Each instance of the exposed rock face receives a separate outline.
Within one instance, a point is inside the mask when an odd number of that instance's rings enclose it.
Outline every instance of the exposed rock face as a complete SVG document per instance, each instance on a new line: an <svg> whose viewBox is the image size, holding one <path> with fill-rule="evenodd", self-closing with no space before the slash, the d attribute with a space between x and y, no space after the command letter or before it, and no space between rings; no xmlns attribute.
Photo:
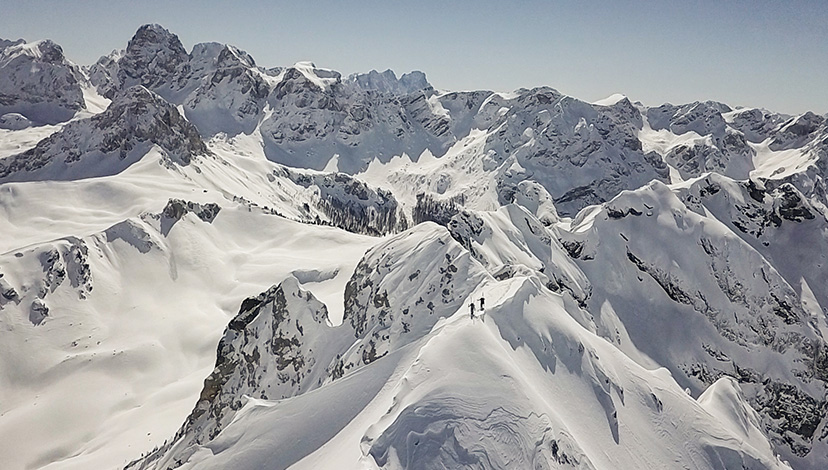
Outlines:
<svg viewBox="0 0 828 470"><path fill-rule="evenodd" d="M25 129L32 126L34 124L30 120L21 114L17 113L7 113L0 116L0 129L15 130L20 130Z"/></svg>
<svg viewBox="0 0 828 470"><path fill-rule="evenodd" d="M782 125L770 144L771 150L785 150L793 148L799 148L812 140L817 130L824 128L825 118L810 112L804 114L790 119Z"/></svg>
<svg viewBox="0 0 828 470"><path fill-rule="evenodd" d="M637 187L653 179L666 181L667 169L660 157L654 153L644 154L637 134L642 125L639 112L626 98L610 106L593 105L562 95L549 87L530 90L522 90L516 98L506 100L495 94L482 106L475 122L494 130L487 139L486 152L499 162L514 162L504 166L505 171L498 175L498 192L501 204L511 202L517 185L526 179L540 183L553 198L558 212L571 216L586 205L606 201L622 190ZM501 114L503 108L510 110Z"/></svg>
<svg viewBox="0 0 828 470"><path fill-rule="evenodd" d="M787 118L786 116L755 108L739 110L729 113L729 125L733 128L743 133L745 137L749 142L756 143L762 142L773 134Z"/></svg>
<svg viewBox="0 0 828 470"><path fill-rule="evenodd" d="M757 154L748 142L754 142L766 133L771 131L776 115L766 117L759 111L753 112L735 112L725 104L713 102L695 102L680 106L666 105L646 110L646 115L651 128L655 130L668 130L677 135L687 136L696 134L696 138L672 148L664 155L665 162L676 168L684 179L695 177L707 172L716 172L737 179L745 179L753 168L753 157ZM749 133L751 137L747 137L741 129Z"/></svg>
<svg viewBox="0 0 828 470"><path fill-rule="evenodd" d="M302 290L295 278L289 278L255 297L250 297L243 302L237 315L232 319L219 343L215 368L207 378L196 406L182 427L170 443L150 453L137 468L177 468L191 456L197 445L209 442L227 425L246 400L245 396L264 399L286 398L316 388L327 378L327 368L338 348L347 347L341 340L344 336L330 326L326 307L309 292Z"/></svg>
<svg viewBox="0 0 828 470"><path fill-rule="evenodd" d="M464 199L463 197L445 198L438 198L429 193L419 193L417 196L417 201L412 213L414 223L417 224L424 222L433 222L443 226L447 226L451 219L462 210Z"/></svg>
<svg viewBox="0 0 828 470"><path fill-rule="evenodd" d="M220 207L214 203L204 204L204 205L190 201L186 201L179 199L170 199L167 205L162 212L162 216L177 222L186 213L193 213L199 217L202 221L211 223L220 211Z"/></svg>
<svg viewBox="0 0 828 470"><path fill-rule="evenodd" d="M178 77L183 73L189 59L189 56L177 36L159 25L155 24L148 24L140 27L129 43L122 57L117 61L116 86L118 90L127 90L135 85L140 85L159 94L166 99L170 99L180 88ZM114 98L114 90L110 90L106 95L110 99Z"/></svg>
<svg viewBox="0 0 828 470"><path fill-rule="evenodd" d="M42 40L33 43L13 42L0 43L0 115L8 113L19 113L29 120L39 124L54 124L68 120L79 110L86 109L81 86L85 80L79 68L72 64L64 57L62 47L49 40Z"/></svg>
<svg viewBox="0 0 828 470"><path fill-rule="evenodd" d="M87 73L90 83L95 86L101 95L113 97L117 90L119 65L118 61L124 56L125 50L113 50L110 54L100 57L98 61L87 68Z"/></svg>
<svg viewBox="0 0 828 470"><path fill-rule="evenodd" d="M722 114L733 110L723 103L708 101L706 102L696 102L679 106L668 104L655 108L648 109L646 114L651 127L655 130L668 129L672 132L679 135L689 132L694 132L700 135L724 135L726 124Z"/></svg>
<svg viewBox="0 0 828 470"><path fill-rule="evenodd" d="M665 161L677 169L683 178L687 179L698 176L708 172L716 172L737 179L746 179L753 168L752 160L756 152L748 144L745 138L740 132L726 131L722 135L698 141L690 145L681 145L673 148L665 157Z"/></svg>
<svg viewBox="0 0 828 470"><path fill-rule="evenodd" d="M160 221L160 231L164 236L168 235L173 225L181 219L186 213L192 213L198 217L202 222L212 223L222 208L217 204L213 203L201 204L179 199L170 199L164 208L159 219Z"/></svg>
<svg viewBox="0 0 828 470"><path fill-rule="evenodd" d="M436 155L444 154L449 145L457 139L448 132L446 117L430 88L404 95L381 91L366 84L367 90L350 81L343 82L337 72L319 68L310 63L299 63L281 72L281 82L276 84L268 100L274 113L262 123L261 129L268 158L286 165L318 169L326 168L333 159L340 171L353 174L365 169L369 161L376 159L384 162L396 155L408 154L417 159L426 148Z"/></svg>
<svg viewBox="0 0 828 470"><path fill-rule="evenodd" d="M191 81L198 81L199 74L196 64L205 64L206 77L200 80L200 86L184 100L185 113L204 136L211 136L221 132L231 135L242 133L250 134L257 126L262 116L270 87L250 55L232 46L222 46L216 57L208 62L203 59L209 57L210 45L195 45L191 61Z"/></svg>
<svg viewBox="0 0 828 470"><path fill-rule="evenodd" d="M43 140L34 148L21 154L0 161L0 181L40 179L72 179L117 173L139 159L154 145L158 146L172 162L183 165L189 164L192 157L209 153L195 128L181 116L175 108L163 99L141 86L136 86L118 96L104 112L89 118L70 123L60 131Z"/></svg>
<svg viewBox="0 0 828 470"><path fill-rule="evenodd" d="M189 55L177 36L158 25L145 25L138 30L124 52L115 52L102 58L89 69L90 78L104 96L111 98L135 85L142 85L174 104L183 106L186 115L205 138L220 133L231 135L252 132L261 120L266 99L272 88L271 82L276 80L257 66L249 54L232 46L215 43L196 44Z"/></svg>
<svg viewBox="0 0 828 470"><path fill-rule="evenodd" d="M313 188L314 192L313 202L327 218L326 222L349 231L378 236L402 231L408 229L409 223L393 195L388 191L381 189L372 189L362 181L342 173L321 174L317 173L306 173L282 168L280 176L286 177L298 185L307 188Z"/></svg>
<svg viewBox="0 0 828 470"><path fill-rule="evenodd" d="M170 443L155 450L144 459L133 463L138 468L175 468L186 462L199 445L208 443L229 423L245 402L244 395L264 399L280 399L302 394L354 371L426 335L438 320L454 313L485 273L443 228L430 224L422 224L389 240L367 253L353 274L345 293L345 317L341 326L331 327L326 307L310 293L301 289L296 279L289 278L259 295L245 300L219 343L215 368L206 380L196 407Z"/></svg>
<svg viewBox="0 0 828 470"><path fill-rule="evenodd" d="M212 439L231 416L222 409L239 410L243 394L264 398L281 398L291 396L323 379L318 373L320 368L314 367L317 360L314 350L323 349L323 341L329 326L326 307L309 292L303 291L295 280L290 278L256 297L244 301L238 314L230 323L219 345L215 370L206 380L199 402L189 419L187 426L205 440Z"/></svg>
<svg viewBox="0 0 828 470"><path fill-rule="evenodd" d="M450 315L460 309L473 288L486 274L479 264L450 235L444 228L426 222L370 250L358 265L345 290L345 315L343 323L349 324L360 343L340 359L334 370L341 371L372 362L409 342L426 334L440 318Z"/></svg>
<svg viewBox="0 0 828 470"><path fill-rule="evenodd" d="M43 324L51 316L57 314L54 310L60 311L60 304L50 306L50 298L59 288L68 289L80 300L86 300L93 288L93 279L89 261L89 250L85 241L74 237L68 237L61 240L31 248L24 252L19 252L13 259L9 254L8 259L0 260L0 264L10 270L22 264L39 265L40 271L30 278L19 272L15 279L10 279L0 271L0 311L9 303L28 305L28 320L35 326Z"/></svg>
<svg viewBox="0 0 828 470"><path fill-rule="evenodd" d="M405 95L421 91L425 91L433 89L430 83L428 82L424 73L419 71L414 71L404 74L398 79L393 71L389 69L380 73L375 70L362 74L353 74L347 77L346 84L353 86L363 91L373 91L397 95Z"/></svg>

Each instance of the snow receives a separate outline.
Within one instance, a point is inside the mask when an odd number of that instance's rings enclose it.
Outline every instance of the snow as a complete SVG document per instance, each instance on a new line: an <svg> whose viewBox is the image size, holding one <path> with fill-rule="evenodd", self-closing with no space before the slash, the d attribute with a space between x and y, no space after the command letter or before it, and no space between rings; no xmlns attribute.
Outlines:
<svg viewBox="0 0 828 470"><path fill-rule="evenodd" d="M40 329L21 336L19 330L32 327L9 316L14 310L5 309L3 339L3 417L0 432L3 441L18 450L3 460L11 468L51 465L45 468L103 468L125 464L141 452L168 438L182 422L212 364L218 335L243 298L263 290L270 283L298 269L349 272L373 240L331 229L302 225L274 216L263 218L243 207L223 209L212 226L186 219L175 226L167 239L138 222L161 247L144 254L120 237L93 231L106 222L103 209L68 209L84 199L113 204L110 221L150 207L156 211L163 207L162 198L177 193L182 197L204 199L205 194L176 186L174 181L121 174L117 185L94 181L72 185L50 184L57 191L72 191L73 199L50 196L48 187L37 192L51 202L64 201L65 207L51 207L52 219L44 223L54 226L55 220L66 220L61 229L80 234L90 247L94 289L86 301L73 300L71 291L47 298L53 318L48 318ZM339 309L346 275L306 285ZM155 202L122 195L99 198L103 185L138 195L160 193ZM39 221L23 217L14 225L16 232L38 234ZM18 286L30 282L4 261L4 273ZM5 366L27 363L26 378ZM135 173L160 168L154 166L130 169ZM15 213L32 211L18 202ZM41 391L32 396L24 391L33 387ZM3 240L24 241L15 236ZM140 286L126 291L123 286ZM15 259L10 251L4 257Z"/></svg>
<svg viewBox="0 0 828 470"><path fill-rule="evenodd" d="M492 306L483 319L472 320L462 311L442 322L416 347L402 349L376 362L372 375L362 370L315 391L282 401L249 400L230 426L212 444L195 454L186 468L379 468L400 468L413 464L466 468L483 461L495 468L527 468L543 462L567 459L580 468L668 468L677 461L687 462L690 468L717 468L717 457L738 460L742 451L746 462L769 468L786 468L774 458L766 442L754 448L741 444L747 431L730 429L729 415L718 416L709 412L717 405L734 409L746 406L738 398L711 391L700 404L683 392L663 370L647 371L628 361L617 362L613 347L584 331L553 298L543 294L526 278L485 286ZM698 428L710 429L711 435L700 442L696 434ZM317 408L314 403L340 403L344 406ZM692 413L695 419L674 419Z"/></svg>
<svg viewBox="0 0 828 470"><path fill-rule="evenodd" d="M628 98L624 95L619 93L615 93L603 99L596 101L591 104L602 106L611 106L617 104L618 102Z"/></svg>
<svg viewBox="0 0 828 470"><path fill-rule="evenodd" d="M765 178L770 179L783 179L802 172L815 163L819 157L814 153L809 153L800 148L796 148L774 151L769 148L770 142L770 138L766 141L759 144L753 144L756 151L756 155L753 162L755 169L750 174L751 179Z"/></svg>
<svg viewBox="0 0 828 470"><path fill-rule="evenodd" d="M328 90L331 85L339 81L339 74L331 70L317 68L315 64L309 61L301 61L294 64L293 68L300 72L304 77L315 85L321 90L324 91Z"/></svg>

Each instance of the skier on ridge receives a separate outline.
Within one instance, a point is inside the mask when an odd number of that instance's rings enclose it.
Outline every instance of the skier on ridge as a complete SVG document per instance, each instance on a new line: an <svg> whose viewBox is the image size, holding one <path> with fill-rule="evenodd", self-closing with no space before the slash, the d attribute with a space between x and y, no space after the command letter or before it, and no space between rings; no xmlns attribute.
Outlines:
<svg viewBox="0 0 828 470"><path fill-rule="evenodd" d="M473 300L470 304L470 316L473 321L475 317L475 304Z"/></svg>

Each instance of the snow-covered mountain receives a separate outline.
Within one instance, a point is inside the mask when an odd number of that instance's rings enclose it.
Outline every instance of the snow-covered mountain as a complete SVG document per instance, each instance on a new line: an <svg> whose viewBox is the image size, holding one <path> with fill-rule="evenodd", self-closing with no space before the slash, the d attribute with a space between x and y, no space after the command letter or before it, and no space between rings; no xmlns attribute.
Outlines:
<svg viewBox="0 0 828 470"><path fill-rule="evenodd" d="M821 469L828 466L828 196L828 121L814 112L796 116L707 102L647 107L619 95L591 104L544 87L504 93L485 91L450 92L433 88L422 72L342 74L307 62L265 69L237 46L204 42L187 51L177 36L159 25L145 25L125 46L87 67L77 67L54 42L0 41L0 397L0 460L5 468L258 469L580 468Z"/></svg>
<svg viewBox="0 0 828 470"><path fill-rule="evenodd" d="M65 58L62 48L50 40L31 42L0 40L0 117L12 113L22 115L29 121L39 124L53 124L66 121L78 111L86 108L82 86L86 80L80 69ZM7 117L2 125L3 129L11 128L5 123Z"/></svg>

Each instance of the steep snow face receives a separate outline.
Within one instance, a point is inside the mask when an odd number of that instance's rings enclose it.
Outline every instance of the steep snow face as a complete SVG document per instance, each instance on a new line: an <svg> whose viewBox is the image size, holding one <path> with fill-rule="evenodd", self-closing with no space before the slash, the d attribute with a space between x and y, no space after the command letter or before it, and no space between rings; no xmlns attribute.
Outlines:
<svg viewBox="0 0 828 470"><path fill-rule="evenodd" d="M370 456L379 468L408 468L420 465L453 468L633 468L669 466L686 459L682 452L706 456L688 466L704 468L728 468L734 466L784 467L770 455L766 442L749 451L734 449L718 428L707 442L681 426L668 429L656 423L680 409L701 418L697 405L674 386L663 386L657 378L661 372L640 370L608 344L585 332L567 312L560 298L547 292L533 279L517 278L490 289L498 293L484 322L461 325L459 320L447 326L419 351L395 390L391 407L366 435ZM637 442L659 443L654 448L638 449ZM672 441L684 442L689 448L677 452ZM501 406L504 396L511 397L509 405Z"/></svg>
<svg viewBox="0 0 828 470"><path fill-rule="evenodd" d="M822 324L822 306L828 306L828 272L824 269L828 264L828 239L824 238L828 230L828 223L823 212L791 184L785 183L775 187L762 187L756 182L737 182L716 174L710 174L687 187L679 189L678 194L687 207L701 214L707 212L724 224L764 256L798 293L807 312L818 324Z"/></svg>
<svg viewBox="0 0 828 470"><path fill-rule="evenodd" d="M39 124L54 124L68 120L85 107L82 89L82 85L85 81L80 69L66 59L60 46L49 40L44 40L31 43L7 42L0 47L0 116L9 113L19 113L29 120Z"/></svg>
<svg viewBox="0 0 828 470"><path fill-rule="evenodd" d="M498 280L508 279L516 275L524 275L528 272L538 277L546 288L554 292L567 291L574 300L582 303L589 297L591 289L589 282L581 271L573 262L554 234L523 208L516 205L507 205L494 212L472 211L461 211L446 224L452 236Z"/></svg>
<svg viewBox="0 0 828 470"><path fill-rule="evenodd" d="M647 357L640 362L652 360L670 369L679 384L699 393L724 374L739 378L748 400L760 413L763 425L781 454L806 468L816 468L825 455L822 429L824 422L826 370L825 313L814 316L803 307L815 298L799 285L802 274L817 282L824 274L815 274L809 267L792 273L790 263L781 262L797 286L796 290L766 257L703 209L710 198L694 199L690 208L663 184L653 183L646 188L622 194L598 210L573 221L572 232L564 236L564 242L594 286L587 308L593 314L596 331L603 331L607 338L634 358L639 350ZM796 197L776 193L777 198L791 202L764 203L761 210L745 210L741 216L753 219L751 226L737 220L732 221L749 229L763 225L783 226L779 210L789 219L805 219L804 211L796 208ZM791 232L808 231L808 227L793 220L785 228ZM764 236L771 240L785 232L767 230ZM739 212L745 201L736 200L732 212ZM700 191L719 192L709 185ZM734 191L729 194L737 199L742 195ZM721 206L712 209L723 215Z"/></svg>
<svg viewBox="0 0 828 470"><path fill-rule="evenodd" d="M135 86L118 96L104 112L95 116L70 123L60 131L43 140L35 147L23 153L0 160L0 181L26 181L48 179L70 180L118 173L145 155L154 145L159 147L170 161L182 165L188 164L193 156L207 154L208 150L193 126L183 118L173 106L142 86Z"/></svg>

